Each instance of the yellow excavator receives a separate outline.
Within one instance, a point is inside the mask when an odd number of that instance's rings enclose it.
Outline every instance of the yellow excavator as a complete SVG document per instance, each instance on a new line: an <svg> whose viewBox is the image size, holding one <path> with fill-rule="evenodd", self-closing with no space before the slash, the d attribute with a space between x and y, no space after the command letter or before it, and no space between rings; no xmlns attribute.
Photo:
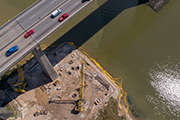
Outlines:
<svg viewBox="0 0 180 120"><path fill-rule="evenodd" d="M76 107L75 106L75 111L79 112L83 110L82 106L84 99L84 89L85 83L84 85L85 77L85 63L86 62L82 61L82 67L81 71L80 84L79 96L79 100Z"/></svg>

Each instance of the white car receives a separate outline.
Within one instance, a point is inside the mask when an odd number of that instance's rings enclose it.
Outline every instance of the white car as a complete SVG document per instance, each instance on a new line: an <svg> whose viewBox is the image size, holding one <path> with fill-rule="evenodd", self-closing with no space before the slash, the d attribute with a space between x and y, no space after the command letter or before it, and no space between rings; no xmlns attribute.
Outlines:
<svg viewBox="0 0 180 120"><path fill-rule="evenodd" d="M51 13L51 17L53 18L60 14L62 12L61 9L58 9L56 10Z"/></svg>

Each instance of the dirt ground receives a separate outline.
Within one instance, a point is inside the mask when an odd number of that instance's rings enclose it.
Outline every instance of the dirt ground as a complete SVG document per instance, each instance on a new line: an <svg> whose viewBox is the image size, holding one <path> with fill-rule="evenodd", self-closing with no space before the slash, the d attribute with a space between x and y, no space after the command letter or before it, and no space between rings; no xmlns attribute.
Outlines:
<svg viewBox="0 0 180 120"><path fill-rule="evenodd" d="M62 45L53 49L49 48L44 51L54 68L59 76L57 80L52 81L45 75L40 66L34 58L26 64L23 69L24 69L24 77L27 82L26 89L25 87L26 93L20 94L15 91L11 92L12 99L11 104L17 107L17 114L16 118L10 118L9 120L13 119L20 120L31 120L29 119L36 120L75 120L92 119L97 117L99 110L103 108L103 107L111 96L117 99L119 94L119 90L106 76L87 56L83 54L81 50L77 49L71 44L66 43ZM83 78L84 75L85 80L84 84L83 101L82 105L83 111L79 112L75 111L75 108L80 98L79 96L80 90L80 82ZM15 88L12 83L18 83L17 79L18 75L8 80L11 85L14 90ZM35 111L45 111L46 109L48 115L42 115L34 116ZM83 65L85 74L83 74L83 69ZM84 60L84 65L82 64Z"/></svg>

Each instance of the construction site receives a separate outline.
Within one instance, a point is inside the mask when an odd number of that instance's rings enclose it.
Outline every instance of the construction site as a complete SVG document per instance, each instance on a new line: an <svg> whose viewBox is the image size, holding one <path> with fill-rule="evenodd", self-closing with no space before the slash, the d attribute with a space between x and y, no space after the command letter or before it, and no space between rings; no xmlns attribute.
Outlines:
<svg viewBox="0 0 180 120"><path fill-rule="evenodd" d="M15 119L18 120L28 120L32 119L41 120L66 120L95 119L98 115L98 111L107 105L107 101L112 97L116 99L118 103L120 94L120 90L98 66L90 59L84 54L82 49L77 49L74 45L67 43L62 44L62 45L52 49L48 48L44 51L54 68L58 75L58 77L55 81L50 80L42 70L35 58L32 58L29 62L19 69L18 74L8 79L8 82L11 86L12 90L5 90L3 91L10 99L8 104L14 108L14 117L10 117L9 120ZM125 112L126 107L127 106L123 106ZM123 113L121 111L121 116Z"/></svg>

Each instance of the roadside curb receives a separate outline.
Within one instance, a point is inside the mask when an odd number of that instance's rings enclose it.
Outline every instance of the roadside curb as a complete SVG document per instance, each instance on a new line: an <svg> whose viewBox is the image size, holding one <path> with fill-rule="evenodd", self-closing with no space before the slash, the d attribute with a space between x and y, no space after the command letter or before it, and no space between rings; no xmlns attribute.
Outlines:
<svg viewBox="0 0 180 120"><path fill-rule="evenodd" d="M20 13L14 17L8 22L7 21L4 25L3 24L0 28L1 29L12 22L14 22L12 21L18 18L18 17L30 9L37 4L41 2L41 0L39 0L35 2L27 8Z"/></svg>

